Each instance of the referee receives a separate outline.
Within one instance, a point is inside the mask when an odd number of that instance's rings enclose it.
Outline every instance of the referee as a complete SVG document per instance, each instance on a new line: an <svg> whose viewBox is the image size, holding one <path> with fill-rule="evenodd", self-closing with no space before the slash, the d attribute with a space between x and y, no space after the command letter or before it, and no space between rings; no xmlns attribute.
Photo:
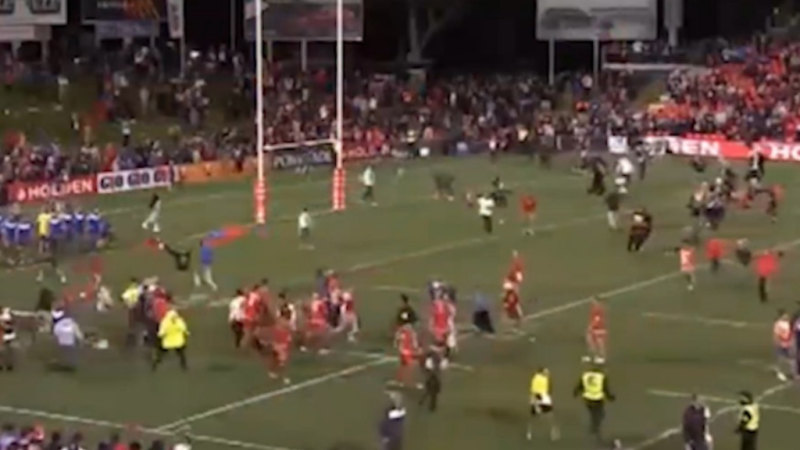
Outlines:
<svg viewBox="0 0 800 450"><path fill-rule="evenodd" d="M483 224L484 231L488 234L493 234L493 215L496 204L494 199L490 195L482 194L477 198L478 212Z"/></svg>
<svg viewBox="0 0 800 450"><path fill-rule="evenodd" d="M591 368L585 371L581 376L574 390L574 396L580 396L584 402L590 417L590 433L600 442L602 442L602 436L601 429L605 416L605 405L607 401L613 401L615 398L610 390L607 377L599 364L593 364Z"/></svg>

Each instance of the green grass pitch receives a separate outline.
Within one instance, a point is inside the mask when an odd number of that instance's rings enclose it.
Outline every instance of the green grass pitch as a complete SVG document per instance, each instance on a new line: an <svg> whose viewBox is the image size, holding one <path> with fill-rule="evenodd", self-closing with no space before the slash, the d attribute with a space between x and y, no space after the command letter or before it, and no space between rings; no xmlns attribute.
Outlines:
<svg viewBox="0 0 800 450"><path fill-rule="evenodd" d="M527 329L537 340L486 340L473 337L463 338L457 361L474 369L446 371L440 410L433 415L415 406L416 393L408 392L407 449L416 450L552 449L569 450L596 448L587 434L587 418L581 403L570 395L582 367L583 333L588 314L587 296L602 294L609 299L610 359L607 370L618 400L609 407L606 435L621 440L625 448L663 450L681 448L677 428L687 392L710 395L717 448L734 448L735 411L728 401L744 388L756 393L764 405L761 445L768 450L787 450L800 407L797 386L782 386L767 368L773 361L770 325L779 307L795 308L800 258L789 250L773 285L771 304L758 304L753 273L731 264L715 277L701 267L697 290L688 293L677 272L677 257L664 252L678 243L681 229L689 220L684 205L698 177L683 160L656 160L645 183L635 183L626 207L646 205L655 215L656 230L644 253L631 256L624 251L624 232L608 231L602 201L584 194L586 180L569 172L567 160L546 172L524 158L509 157L492 166L484 157L407 163L401 177L392 164L378 166L377 207L358 204L357 167L349 170L349 210L329 214L329 172L271 174L270 222L264 233L254 233L217 250L215 272L223 292L215 298L228 299L235 288L269 276L273 291L287 286L294 300L309 292L315 268L328 266L341 272L345 285L354 287L364 327L358 344L337 341L332 354L324 357L293 352L289 373L294 382L288 387L269 379L259 360L233 349L226 325L227 310L198 301L185 311L191 331L189 374L179 372L176 361L167 361L157 373L151 374L143 354L119 351L126 321L120 309L104 315L86 314L84 325L100 332L112 342L109 351L85 350L78 373L69 376L44 370L53 350L45 338L25 349L17 372L0 374L0 422L43 423L50 428L79 429L98 439L115 427L130 436L191 429L199 449L245 448L283 450L377 449L376 425L386 401L385 382L394 375L395 362L380 355L391 352L391 323L401 289L412 292L419 312L426 313L423 289L427 280L437 276L456 284L460 294L460 322L468 322L473 291L479 289L495 299L494 321L500 321L498 291L513 249L519 250L527 264L523 294ZM194 292L191 279L175 272L169 259L141 246L146 237L140 226L149 192L81 200L87 207L97 205L111 216L119 241L104 254L106 283L118 295L128 277L156 275L185 300ZM164 241L196 246L198 237L224 224L250 222L252 215L251 185L242 183L179 188L165 193L162 223ZM483 235L476 213L460 202L435 201L431 195L433 166L453 172L459 191L485 189L496 173L516 191L535 193L540 203L536 236L522 235L516 204L498 214L506 220L493 237ZM755 247L800 244L795 199L800 186L794 166L769 166L767 180L781 183L787 191L779 223L771 224L759 207L746 211L732 210L718 235L729 240L747 236ZM550 443L543 427L532 442L525 441L528 383L533 370L543 364L551 369L557 418L562 428L562 440ZM31 309L37 289L34 270L0 272L0 303L20 309ZM303 206L317 212L313 251L299 250L294 218ZM83 275L72 273L74 283Z"/></svg>

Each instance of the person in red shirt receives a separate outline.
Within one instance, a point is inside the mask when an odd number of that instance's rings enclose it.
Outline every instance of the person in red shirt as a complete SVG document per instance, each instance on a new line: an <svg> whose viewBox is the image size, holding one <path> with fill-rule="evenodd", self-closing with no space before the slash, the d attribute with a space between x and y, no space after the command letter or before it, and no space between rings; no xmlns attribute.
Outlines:
<svg viewBox="0 0 800 450"><path fill-rule="evenodd" d="M419 345L416 333L411 325L406 324L399 327L395 335L395 346L399 354L399 365L396 377L395 382L406 387L410 383L415 364L419 356Z"/></svg>
<svg viewBox="0 0 800 450"><path fill-rule="evenodd" d="M243 335L242 342L242 347L249 347L256 346L255 331L261 319L262 313L262 302L258 290L259 286L256 286L246 294L244 305Z"/></svg>
<svg viewBox="0 0 800 450"><path fill-rule="evenodd" d="M308 347L315 348L320 355L328 354L327 343L329 329L327 306L325 302L316 292L313 296L306 309L307 317L305 338L305 342ZM306 347L301 347L301 350L306 350Z"/></svg>
<svg viewBox="0 0 800 450"><path fill-rule="evenodd" d="M599 297L594 297L591 302L591 306L588 326L586 336L589 355L583 360L593 361L600 364L604 363L607 357L607 331L605 317L605 307L602 301Z"/></svg>
<svg viewBox="0 0 800 450"><path fill-rule="evenodd" d="M269 373L270 377L276 379L281 377L285 384L289 384L291 380L285 376L285 371L287 363L289 359L292 339L292 332L291 328L287 322L283 320L278 320L271 328L271 363Z"/></svg>
<svg viewBox="0 0 800 450"><path fill-rule="evenodd" d="M531 194L525 194L520 199L520 207L523 219L523 233L527 235L534 235L534 225L538 203L537 198Z"/></svg>
<svg viewBox="0 0 800 450"><path fill-rule="evenodd" d="M359 329L359 324L358 315L356 311L355 300L351 290L343 290L339 299L341 300L340 305L341 312L340 329L342 331L347 331L348 342L356 342Z"/></svg>
<svg viewBox="0 0 800 450"><path fill-rule="evenodd" d="M758 293L760 301L764 303L768 301L768 282L777 272L779 268L779 259L783 256L782 252L776 250L768 249L755 256L755 269L758 281Z"/></svg>
<svg viewBox="0 0 800 450"><path fill-rule="evenodd" d="M446 347L450 330L451 316L451 308L444 299L440 296L433 300L431 310L429 322L429 330L436 344L442 347Z"/></svg>
<svg viewBox="0 0 800 450"><path fill-rule="evenodd" d="M522 312L519 294L514 284L510 280L504 283L503 290L503 299L502 299L504 311L507 319L511 322L515 331L519 332L521 329L523 313Z"/></svg>
<svg viewBox="0 0 800 450"><path fill-rule="evenodd" d="M522 282L524 278L524 263L518 251L513 249L512 254L512 258L508 274L506 280L512 281L514 283L519 287Z"/></svg>
<svg viewBox="0 0 800 450"><path fill-rule="evenodd" d="M706 256L710 264L711 271L714 273L718 272L721 266L721 261L724 255L725 243L722 239L712 238L706 242Z"/></svg>

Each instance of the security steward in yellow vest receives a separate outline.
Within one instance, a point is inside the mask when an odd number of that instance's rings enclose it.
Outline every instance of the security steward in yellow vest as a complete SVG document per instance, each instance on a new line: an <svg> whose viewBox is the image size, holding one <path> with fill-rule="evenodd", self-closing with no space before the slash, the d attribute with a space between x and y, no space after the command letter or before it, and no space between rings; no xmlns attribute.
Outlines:
<svg viewBox="0 0 800 450"><path fill-rule="evenodd" d="M740 393L740 401L739 424L736 432L740 434L741 439L740 450L757 450L757 440L760 421L759 406L754 400L750 392L744 391Z"/></svg>
<svg viewBox="0 0 800 450"><path fill-rule="evenodd" d="M156 350L156 355L151 368L155 371L166 353L172 351L176 353L179 357L181 369L185 371L188 369L186 356L185 352L189 333L188 326L182 317L174 309L167 312L159 324L158 336L160 340L160 344Z"/></svg>
<svg viewBox="0 0 800 450"><path fill-rule="evenodd" d="M583 399L590 416L590 433L595 436L598 440L602 439L601 432L601 428L605 415L605 405L606 401L613 401L615 398L611 392L609 386L608 378L599 365L596 364L582 374L574 390L574 396L579 396Z"/></svg>

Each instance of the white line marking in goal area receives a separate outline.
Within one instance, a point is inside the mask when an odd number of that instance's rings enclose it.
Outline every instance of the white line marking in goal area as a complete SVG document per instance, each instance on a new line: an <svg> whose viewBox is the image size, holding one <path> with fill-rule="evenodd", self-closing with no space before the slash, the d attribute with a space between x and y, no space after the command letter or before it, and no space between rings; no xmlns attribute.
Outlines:
<svg viewBox="0 0 800 450"><path fill-rule="evenodd" d="M648 391L648 393L654 396L670 398L679 398L688 399L691 395L690 393L658 389L653 389ZM759 407L764 410L788 413L789 414L800 415L800 408L771 404L759 403ZM717 403L731 405L738 405L739 403L737 399L714 396L711 396L703 394L698 394L699 399L713 403Z"/></svg>
<svg viewBox="0 0 800 450"><path fill-rule="evenodd" d="M378 352L374 352L360 351L355 350L353 351L345 351L342 353L349 355L371 359L377 359L390 358L394 362L399 360L399 358L393 355ZM463 364L456 362L449 361L447 365L450 368L459 370L467 372L474 372L476 367L469 365Z"/></svg>
<svg viewBox="0 0 800 450"><path fill-rule="evenodd" d="M131 427L131 425L64 414L55 413L32 409L15 407L4 405L0 405L0 412L68 423L73 423L112 429L127 430L160 436L173 436L178 433L156 431L155 429ZM300 450L286 447L274 446L228 439L219 437L187 433L184 435L195 441L211 443L236 448L259 450Z"/></svg>
<svg viewBox="0 0 800 450"><path fill-rule="evenodd" d="M693 323L708 326L720 326L740 329L747 328L762 329L770 325L766 323L759 323L707 317L676 314L656 312L646 312L641 315L646 318L675 322L680 322Z"/></svg>
<svg viewBox="0 0 800 450"><path fill-rule="evenodd" d="M355 365L292 385L286 387L250 397L215 408L154 428L158 432L163 432L195 422L204 419L226 413L233 410L246 406L264 401L287 394L324 383L332 380L349 376L366 370L372 367L386 364L393 361L393 358L386 357L369 361L361 364Z"/></svg>
<svg viewBox="0 0 800 450"><path fill-rule="evenodd" d="M650 447L672 437L681 434L682 427L674 427L665 430L660 433L633 446L626 449L629 450L642 450ZM769 388L758 395L755 400L759 403L768 398L780 392L793 386L793 383L783 383ZM712 423L721 417L736 411L739 405L730 405L719 410L712 414L708 422Z"/></svg>

